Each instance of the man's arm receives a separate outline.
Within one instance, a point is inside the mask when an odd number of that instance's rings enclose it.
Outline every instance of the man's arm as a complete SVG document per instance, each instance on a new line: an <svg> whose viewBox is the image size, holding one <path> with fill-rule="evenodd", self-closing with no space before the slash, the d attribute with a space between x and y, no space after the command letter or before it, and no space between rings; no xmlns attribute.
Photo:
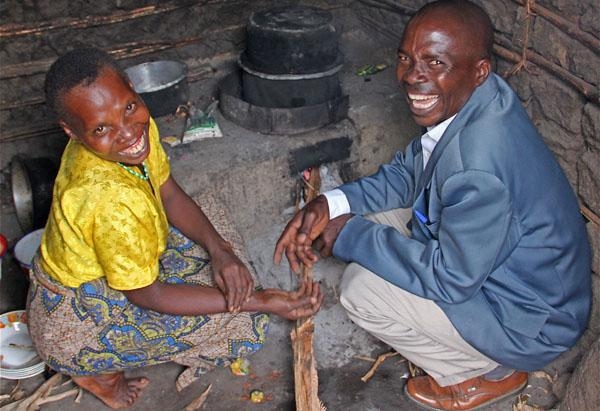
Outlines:
<svg viewBox="0 0 600 411"><path fill-rule="evenodd" d="M316 246L324 255L329 255L333 244L339 232L349 217L348 202L352 212L361 214L401 207L409 207L415 185L413 168L414 160L413 144L409 144L404 154L399 152L390 164L382 166L376 174L342 186L327 195L320 195L295 214L284 230L276 245L273 259L276 265L280 263L281 257L284 253L293 271L298 272L301 262L309 267L318 260L312 249L313 242L329 227L326 234ZM332 196L335 203L330 210L329 200ZM338 194L345 197L340 201ZM341 208L336 206L342 204Z"/></svg>
<svg viewBox="0 0 600 411"><path fill-rule="evenodd" d="M511 203L508 192L502 182L494 175L480 171L470 171L450 177L443 185L440 198L433 192L429 207L439 211L439 218L435 221L428 221L429 228L436 232L435 237L425 242L406 237L391 227L374 223L358 216L347 222L334 245L333 254L342 260L357 262L388 281L414 294L433 300L455 303L463 301L477 291L487 276L500 265L512 216Z"/></svg>
<svg viewBox="0 0 600 411"><path fill-rule="evenodd" d="M413 154L412 144L410 144L404 153L398 152L393 160L388 164L382 165L376 173L370 176L364 177L353 182L338 187L345 194L350 206L350 212L361 215L399 208L411 208L416 184L414 171L415 161Z"/></svg>

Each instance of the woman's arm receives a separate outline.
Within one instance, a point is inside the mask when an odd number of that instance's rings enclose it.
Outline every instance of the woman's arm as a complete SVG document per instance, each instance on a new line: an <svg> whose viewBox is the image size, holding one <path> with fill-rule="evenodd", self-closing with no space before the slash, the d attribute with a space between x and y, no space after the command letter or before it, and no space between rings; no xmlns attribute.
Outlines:
<svg viewBox="0 0 600 411"><path fill-rule="evenodd" d="M208 251L211 258L215 282L225 297L228 312L237 312L241 310L243 305L251 297L254 287L254 282L247 268L234 253L229 243L223 239L215 229L199 206L181 189L171 175L160 188L160 194L169 222L178 229L186 236Z"/></svg>
<svg viewBox="0 0 600 411"><path fill-rule="evenodd" d="M200 315L227 312L227 306L225 298L222 292L216 288L190 284L167 284L156 281L150 285L139 289L124 291L123 292L130 302L140 307L174 315ZM243 302L240 311L258 311L270 313L291 320L312 315L317 312L323 300L319 285L314 282L304 282L297 291L291 292L273 289L269 289L253 292L248 300Z"/></svg>

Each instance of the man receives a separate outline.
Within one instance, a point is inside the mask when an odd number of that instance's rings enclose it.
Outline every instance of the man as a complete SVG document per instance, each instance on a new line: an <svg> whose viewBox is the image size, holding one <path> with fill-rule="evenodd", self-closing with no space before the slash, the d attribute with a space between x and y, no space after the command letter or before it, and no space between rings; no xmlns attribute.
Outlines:
<svg viewBox="0 0 600 411"><path fill-rule="evenodd" d="M590 253L585 229L576 199L567 179L526 114L513 90L491 70L493 30L489 17L479 6L467 1L439 1L425 5L407 24L398 52L397 79L406 93L413 119L428 131L373 175L342 186L315 199L293 217L276 244L274 260L278 264L284 252L293 270L298 270L300 262L311 265L317 258L310 246L314 246L323 256L333 255L349 263L341 283L341 301L353 321L389 345L427 372L427 376L413 378L407 382L406 392L412 400L431 409L466 410L488 404L520 390L527 382L527 372L541 368L575 343L587 325L590 303Z"/></svg>

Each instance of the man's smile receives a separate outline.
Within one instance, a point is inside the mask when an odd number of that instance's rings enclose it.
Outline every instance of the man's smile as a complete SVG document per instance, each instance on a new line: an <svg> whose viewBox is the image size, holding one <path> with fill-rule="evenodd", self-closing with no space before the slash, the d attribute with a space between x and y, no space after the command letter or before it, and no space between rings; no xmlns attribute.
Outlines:
<svg viewBox="0 0 600 411"><path fill-rule="evenodd" d="M411 107L417 110L427 110L433 107L437 103L439 99L439 95L434 95L414 94L408 93L407 96Z"/></svg>

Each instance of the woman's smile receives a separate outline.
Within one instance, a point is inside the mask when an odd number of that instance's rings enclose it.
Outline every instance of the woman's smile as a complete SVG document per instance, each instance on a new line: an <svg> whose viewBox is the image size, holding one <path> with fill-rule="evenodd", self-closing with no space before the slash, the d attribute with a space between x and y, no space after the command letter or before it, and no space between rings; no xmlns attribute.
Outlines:
<svg viewBox="0 0 600 411"><path fill-rule="evenodd" d="M145 152L146 148L148 144L147 133L146 129L144 129L136 141L131 145L125 149L120 151L120 155L121 154L125 156L129 156L134 158Z"/></svg>

